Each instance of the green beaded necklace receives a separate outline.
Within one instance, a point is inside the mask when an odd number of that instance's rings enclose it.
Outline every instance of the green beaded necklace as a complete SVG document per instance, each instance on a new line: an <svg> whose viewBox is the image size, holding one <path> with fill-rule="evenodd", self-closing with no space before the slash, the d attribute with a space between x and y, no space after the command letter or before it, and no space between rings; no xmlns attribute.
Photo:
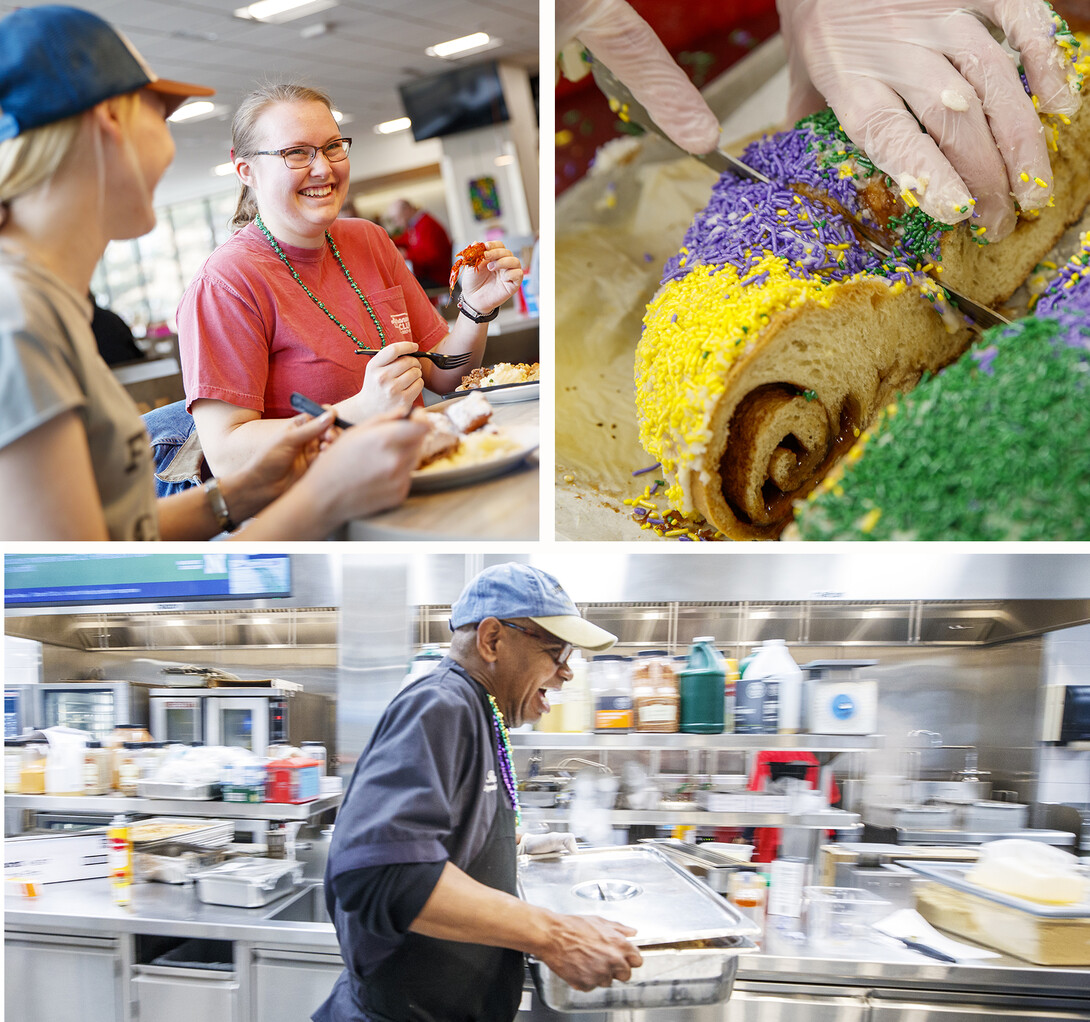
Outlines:
<svg viewBox="0 0 1090 1022"><path fill-rule="evenodd" d="M255 223L289 271L293 278L311 299L344 334L353 341L357 349L357 353L369 350L369 346L355 336L351 329L341 322L307 286L301 279L284 252L258 214L255 218ZM346 279L366 309L377 330L381 348L387 343L385 332L374 310L369 301L356 284L345 265L328 229L325 233L325 238Z"/></svg>

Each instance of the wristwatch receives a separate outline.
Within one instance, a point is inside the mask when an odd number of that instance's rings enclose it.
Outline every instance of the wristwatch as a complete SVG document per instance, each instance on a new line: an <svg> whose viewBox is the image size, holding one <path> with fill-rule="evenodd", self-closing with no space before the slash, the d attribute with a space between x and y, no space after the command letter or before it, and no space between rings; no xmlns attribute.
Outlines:
<svg viewBox="0 0 1090 1022"><path fill-rule="evenodd" d="M499 311L499 307L494 308L492 311L486 314L482 314L473 309L466 301L464 296L460 296L458 300L457 305L462 314L476 323L485 323L490 322L498 316Z"/></svg>
<svg viewBox="0 0 1090 1022"><path fill-rule="evenodd" d="M237 527L231 518L231 516L217 478L213 477L202 484L212 511L221 532L233 532Z"/></svg>

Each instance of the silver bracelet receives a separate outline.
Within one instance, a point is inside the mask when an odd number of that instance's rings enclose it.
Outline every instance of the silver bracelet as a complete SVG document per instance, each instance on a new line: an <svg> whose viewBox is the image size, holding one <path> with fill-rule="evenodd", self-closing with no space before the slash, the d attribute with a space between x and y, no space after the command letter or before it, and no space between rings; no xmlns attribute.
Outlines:
<svg viewBox="0 0 1090 1022"><path fill-rule="evenodd" d="M231 516L217 478L212 477L202 485L209 502L210 507L216 519L220 531L233 532L237 527L231 518Z"/></svg>

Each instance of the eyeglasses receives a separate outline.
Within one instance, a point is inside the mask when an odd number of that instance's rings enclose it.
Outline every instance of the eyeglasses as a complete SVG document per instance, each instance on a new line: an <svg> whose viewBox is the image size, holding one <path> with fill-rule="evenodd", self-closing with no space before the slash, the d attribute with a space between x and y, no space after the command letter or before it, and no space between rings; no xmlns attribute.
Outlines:
<svg viewBox="0 0 1090 1022"><path fill-rule="evenodd" d="M347 158L352 142L352 138L339 138L319 147L308 145L299 145L271 151L259 151L254 155L271 155L283 157L285 163L289 169L303 169L311 166L320 150L328 162L333 163L341 162Z"/></svg>
<svg viewBox="0 0 1090 1022"><path fill-rule="evenodd" d="M547 640L545 637L513 622L501 619L501 624L527 635L543 643L544 651L549 655L557 667L566 667L568 659L573 651L573 644L565 642L559 649L555 651L544 644Z"/></svg>

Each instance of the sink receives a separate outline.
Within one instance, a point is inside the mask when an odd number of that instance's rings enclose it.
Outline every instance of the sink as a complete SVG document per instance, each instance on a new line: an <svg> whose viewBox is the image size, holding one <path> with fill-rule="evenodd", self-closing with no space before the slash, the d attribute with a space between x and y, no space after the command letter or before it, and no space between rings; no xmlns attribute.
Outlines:
<svg viewBox="0 0 1090 1022"><path fill-rule="evenodd" d="M315 882L304 887L302 891L264 917L270 920L332 924L325 903L324 886L323 882Z"/></svg>

